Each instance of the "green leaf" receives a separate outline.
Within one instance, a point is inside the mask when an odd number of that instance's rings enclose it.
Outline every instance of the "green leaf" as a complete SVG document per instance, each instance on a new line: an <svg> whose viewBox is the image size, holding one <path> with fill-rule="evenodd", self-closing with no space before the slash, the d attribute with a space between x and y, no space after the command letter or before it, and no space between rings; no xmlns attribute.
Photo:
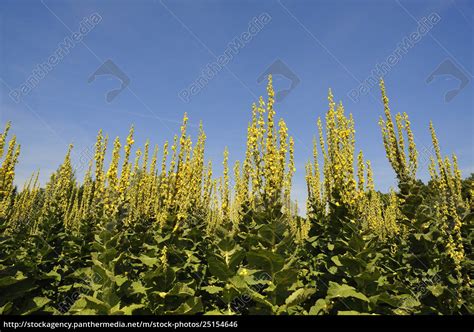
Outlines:
<svg viewBox="0 0 474 332"><path fill-rule="evenodd" d="M353 297L361 300L369 303L369 299L363 294L359 292L353 287L346 284L341 285L334 282L330 282L329 285L326 298L330 299L337 298L342 298Z"/></svg>
<svg viewBox="0 0 474 332"><path fill-rule="evenodd" d="M46 274L44 275L48 277L56 280L59 281L61 280L61 275L56 271L52 270Z"/></svg>
<svg viewBox="0 0 474 332"><path fill-rule="evenodd" d="M171 311L166 311L166 314L172 314L176 315L183 314L192 314L201 313L203 310L203 306L200 298L194 297L190 297L192 298L189 298L183 303L175 310Z"/></svg>
<svg viewBox="0 0 474 332"><path fill-rule="evenodd" d="M334 262L335 265L339 267L343 265L342 264L340 261L338 256L333 256L332 258L331 256L331 261Z"/></svg>
<svg viewBox="0 0 474 332"><path fill-rule="evenodd" d="M443 294L445 287L440 284L435 284L437 285L431 285L427 286L427 289L436 297L438 297Z"/></svg>
<svg viewBox="0 0 474 332"><path fill-rule="evenodd" d="M0 287L9 286L26 279L26 278L21 271L16 271L18 272L14 275L16 276L9 276L1 278L0 279Z"/></svg>
<svg viewBox="0 0 474 332"><path fill-rule="evenodd" d="M223 261L214 256L211 256L207 259L210 271L213 275L223 281L225 281L232 276L231 272Z"/></svg>
<svg viewBox="0 0 474 332"><path fill-rule="evenodd" d="M229 261L229 268L234 271L236 270L239 265L245 257L245 251L241 249L242 250L237 250L237 251L233 253Z"/></svg>
<svg viewBox="0 0 474 332"><path fill-rule="evenodd" d="M135 310L140 309L145 307L145 305L143 304L131 304L131 305L120 308L120 311L122 311L124 315L132 315Z"/></svg>
<svg viewBox="0 0 474 332"><path fill-rule="evenodd" d="M337 273L338 270L336 266L332 266L328 269L329 273L333 274L333 275Z"/></svg>
<svg viewBox="0 0 474 332"><path fill-rule="evenodd" d="M123 285L127 280L128 282L128 277L123 275L116 275L114 279L115 279L115 282L119 287Z"/></svg>
<svg viewBox="0 0 474 332"><path fill-rule="evenodd" d="M347 310L349 311L339 311L338 310L337 315L371 315L367 313L362 313L357 311L351 310Z"/></svg>
<svg viewBox="0 0 474 332"><path fill-rule="evenodd" d="M11 302L7 302L5 305L1 306L0 307L0 313L1 315L5 315L9 313L12 307L13 303Z"/></svg>
<svg viewBox="0 0 474 332"><path fill-rule="evenodd" d="M224 289L221 287L216 286L210 285L212 286L207 286L200 288L210 294L215 294L219 293Z"/></svg>
<svg viewBox="0 0 474 332"><path fill-rule="evenodd" d="M292 268L291 269L287 269L279 271L275 274L274 281L276 285L283 286L285 285L290 286L295 282L296 282L298 276L298 272L296 269Z"/></svg>
<svg viewBox="0 0 474 332"><path fill-rule="evenodd" d="M258 268L263 270L273 276L277 271L281 270L284 265L285 261L281 255L269 251L267 250L259 249L257 250L251 251L247 253L247 258L250 266Z"/></svg>
<svg viewBox="0 0 474 332"><path fill-rule="evenodd" d="M240 289L245 289L247 288L247 284L245 279L243 276L237 275L235 276L234 276L229 280L230 282L235 288Z"/></svg>
<svg viewBox="0 0 474 332"><path fill-rule="evenodd" d="M312 315L317 315L321 313L325 313L328 307L328 304L326 300L324 299L318 299L315 304L315 305L310 308L309 314Z"/></svg>
<svg viewBox="0 0 474 332"><path fill-rule="evenodd" d="M22 314L24 315L28 315L32 313L40 310L46 305L51 302L51 300L45 297L36 297L29 301L29 303L27 305L28 310L27 308Z"/></svg>
<svg viewBox="0 0 474 332"><path fill-rule="evenodd" d="M149 267L154 267L152 266L158 265L159 261L160 260L156 257L151 257L144 255L142 255L137 258L143 263L143 264Z"/></svg>
<svg viewBox="0 0 474 332"><path fill-rule="evenodd" d="M265 306L271 310L272 312L275 309L273 305L270 301L268 301L267 297L257 292L251 288L249 288L246 293L246 294L250 295L250 296L254 301L259 303Z"/></svg>
<svg viewBox="0 0 474 332"><path fill-rule="evenodd" d="M63 285L65 286L60 286L58 289L58 291L62 292L66 292L70 290L73 286L74 285Z"/></svg>
<svg viewBox="0 0 474 332"><path fill-rule="evenodd" d="M204 313L204 315L222 315L226 314L222 312L217 309L213 309L215 310L211 310Z"/></svg>
<svg viewBox="0 0 474 332"><path fill-rule="evenodd" d="M132 294L146 294L146 290L149 288L147 288L139 281L133 281L131 285L133 291Z"/></svg>
<svg viewBox="0 0 474 332"><path fill-rule="evenodd" d="M289 307L297 305L303 302L313 294L317 291L314 289L310 289L300 288L292 293L285 301L286 306Z"/></svg>
<svg viewBox="0 0 474 332"><path fill-rule="evenodd" d="M268 245L272 245L276 242L278 238L275 233L274 229L269 225L263 225L259 230L258 229L259 239L263 241L264 243Z"/></svg>
<svg viewBox="0 0 474 332"><path fill-rule="evenodd" d="M168 293L168 295L181 296L194 296L195 292L194 289L191 288L187 285L183 283L176 283L173 287Z"/></svg>

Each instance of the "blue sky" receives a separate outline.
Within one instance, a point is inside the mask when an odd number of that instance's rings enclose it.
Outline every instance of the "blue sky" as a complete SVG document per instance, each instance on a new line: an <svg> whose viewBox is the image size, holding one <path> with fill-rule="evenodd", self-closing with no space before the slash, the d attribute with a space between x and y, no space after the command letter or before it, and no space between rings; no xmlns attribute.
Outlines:
<svg viewBox="0 0 474 332"><path fill-rule="evenodd" d="M219 170L225 145L229 147L231 161L243 158L245 138L252 103L265 93L265 83L257 83L257 78L279 59L299 82L276 106L278 117L283 117L296 141L296 167L294 197L303 202L305 198L304 163L311 155L311 138L317 134L316 119L327 111L327 90L331 87L335 96L355 118L357 146L373 164L377 189L385 190L394 185L394 174L386 159L377 122L383 111L378 87L357 92L377 67L390 62L383 73L393 112L408 112L421 155L430 153L429 120L435 122L443 153L457 153L464 176L474 171L473 136L473 1L405 1L401 0L345 1L190 1L56 1L2 0L0 7L0 122L12 121L12 131L23 146L17 173L19 185L35 170L40 169L43 183L61 162L69 142L75 143L75 164L79 169L78 176L82 179L83 165L91 153L97 131L101 128L112 137L125 137L131 124L136 126L136 142L141 146L147 138L160 145L178 131L183 112L188 112L193 134L202 119L208 137L206 153ZM130 79L128 85L110 103L106 99L107 92L120 87L120 81L111 76L98 76L92 83L87 80L108 58ZM202 76L202 71L228 52L229 43L236 45L235 37L241 39L239 46L206 84L191 89L192 84ZM24 88L37 66L48 62L53 55L47 75ZM60 57L56 56L59 45L76 32L82 33ZM292 83L283 76L274 75L276 91L287 89ZM445 101L445 93L459 87L458 78L468 82L451 101ZM428 176L426 158L421 156L419 177L426 180ZM440 74L458 73L454 75L437 75L429 84L425 80L441 65Z"/></svg>

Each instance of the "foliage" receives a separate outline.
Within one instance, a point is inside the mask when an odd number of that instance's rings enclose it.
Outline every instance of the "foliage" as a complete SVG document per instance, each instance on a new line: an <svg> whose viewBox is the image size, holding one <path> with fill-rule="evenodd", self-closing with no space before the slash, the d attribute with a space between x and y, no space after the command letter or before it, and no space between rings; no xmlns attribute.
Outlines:
<svg viewBox="0 0 474 332"><path fill-rule="evenodd" d="M15 137L8 140L9 122L0 137L0 240L0 314L276 314L472 314L474 310L470 274L473 269L473 175L463 180L455 156L443 158L433 125L429 124L435 153L430 164L431 180L426 184L417 179L418 154L407 113L392 116L383 80L381 86L384 115L379 122L387 157L397 176L399 187L385 194L376 191L370 161L365 160L362 151L355 153L355 123L329 91L329 107L324 120L318 119L312 159L306 164L306 179L308 190L307 215L302 217L290 196L294 171L294 142L283 119L275 122L274 93L270 75L267 89L268 99L254 104L248 129L245 159L229 168L229 151L225 148L222 176L215 178L211 162L205 159L206 134L201 124L197 141L193 142L187 130L188 116L184 115L180 134L151 152L149 140L142 148L134 149L134 127L124 142L114 139L109 166L104 163L109 139L99 130L94 155L81 184L77 181L71 159L71 144L62 164L42 189L36 172L20 191L13 185L20 149Z"/></svg>

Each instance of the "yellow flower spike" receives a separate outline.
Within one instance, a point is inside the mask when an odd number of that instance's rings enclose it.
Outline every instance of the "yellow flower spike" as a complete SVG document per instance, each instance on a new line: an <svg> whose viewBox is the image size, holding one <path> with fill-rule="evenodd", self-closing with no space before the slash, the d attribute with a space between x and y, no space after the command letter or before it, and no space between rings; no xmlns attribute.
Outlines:
<svg viewBox="0 0 474 332"><path fill-rule="evenodd" d="M144 187L145 187L143 195L144 195L144 207L145 213L147 218L152 218L154 211L154 207L157 203L158 190L157 183L158 178L157 177L157 168L158 152L159 150L158 145L155 145L150 166L150 171L143 177L146 179Z"/></svg>
<svg viewBox="0 0 474 332"><path fill-rule="evenodd" d="M241 220L242 215L241 212L241 206L244 201L245 203L245 199L244 186L243 179L241 173L241 166L239 161L236 161L233 168L234 176L234 198L231 204L230 213L230 218L233 224L233 230L236 231L238 227L238 225Z"/></svg>
<svg viewBox="0 0 474 332"><path fill-rule="evenodd" d="M169 153L168 148L168 141L165 141L163 148L163 152L161 168L161 173L159 179L159 204L156 205L155 213L157 217L158 222L163 223L166 219L168 210L171 204L170 201L170 189L169 182L170 176L167 176L166 168L167 164L167 158ZM175 139L174 143L176 144L177 136L175 135L174 139Z"/></svg>
<svg viewBox="0 0 474 332"><path fill-rule="evenodd" d="M44 193L44 202L38 219L34 227L34 233L39 229L39 225L46 219L51 218L60 218L64 223L67 222L68 215L73 201L71 200L73 191L76 187L70 156L72 148L70 144L63 162L57 171L51 175L49 183L47 183Z"/></svg>
<svg viewBox="0 0 474 332"><path fill-rule="evenodd" d="M227 221L229 217L229 212L230 207L229 200L230 200L229 195L230 195L229 188L229 171L228 160L229 154L227 146L224 151L223 170L223 184L222 182L220 188L221 186L220 193L221 191L222 211L224 220Z"/></svg>
<svg viewBox="0 0 474 332"><path fill-rule="evenodd" d="M168 259L167 250L167 246L164 246L161 252L160 260L161 264L161 267L164 271L168 266Z"/></svg>
<svg viewBox="0 0 474 332"><path fill-rule="evenodd" d="M285 196L289 199L290 198L292 182L292 178L295 171L296 171L294 159L294 141L293 137L290 137L289 142L289 154L288 169L287 173L285 177L286 182L285 183L284 192Z"/></svg>
<svg viewBox="0 0 474 332"><path fill-rule="evenodd" d="M149 175L154 176L157 170L156 168L157 166L158 154L159 150L159 146L157 145L155 145L151 163Z"/></svg>
<svg viewBox="0 0 474 332"><path fill-rule="evenodd" d="M440 150L439 143L432 121L430 121L430 126L429 124L432 140L433 146L437 160L438 164L438 168L440 171L441 173L442 167L442 159Z"/></svg>
<svg viewBox="0 0 474 332"><path fill-rule="evenodd" d="M461 223L461 218L458 214L458 207L463 207L464 203L461 197L459 189L461 188L460 180L461 176L457 164L457 158L453 154L453 167L447 156L443 161L438 139L432 122L430 120L430 131L435 152L438 169L439 173L436 171L435 158L431 157L429 169L431 178L436 190L438 191L440 200L436 208L436 217L442 220L441 229L447 238L446 251L455 264L455 271L460 279L460 263L464 256L464 250L460 233Z"/></svg>
<svg viewBox="0 0 474 332"><path fill-rule="evenodd" d="M401 231L397 223L397 219L399 214L398 209L398 200L395 192L391 189L389 197L389 201L384 211L384 216L385 234L390 237L397 235Z"/></svg>
<svg viewBox="0 0 474 332"><path fill-rule="evenodd" d="M404 137L403 133L404 129L403 116L399 113L397 113L395 117L397 127L398 139L397 144L398 142L399 154L399 162L404 168L406 164L405 147Z"/></svg>
<svg viewBox="0 0 474 332"><path fill-rule="evenodd" d="M450 183L449 176L448 171L449 171L443 161L443 159L441 155L441 151L439 146L439 142L433 125L431 121L430 122L430 129L432 140L433 146L434 148L437 161L437 164L439 172L439 179L438 183L439 189L442 193L443 192L448 188L449 188L449 181Z"/></svg>
<svg viewBox="0 0 474 332"><path fill-rule="evenodd" d="M178 147L177 144L178 136L176 135L175 134L174 138L172 146L171 145L172 154L169 171L168 174L174 176L174 175L176 172L176 165L177 151Z"/></svg>
<svg viewBox="0 0 474 332"><path fill-rule="evenodd" d="M161 174L163 175L167 174L166 173L167 157L169 153L168 149L168 145L169 145L168 141L166 141L163 146L163 153L161 167Z"/></svg>
<svg viewBox="0 0 474 332"><path fill-rule="evenodd" d="M458 165L457 155L453 153L452 157L453 163L454 178L455 190L455 196L457 197L459 205L463 206L464 204L462 196L462 175Z"/></svg>
<svg viewBox="0 0 474 332"><path fill-rule="evenodd" d="M404 123L405 131L406 129L409 144L408 148L409 154L409 158L410 162L409 166L410 174L412 178L416 178L416 174L418 166L418 151L417 151L415 142L414 135L411 129L411 122L410 122L407 114L403 112Z"/></svg>
<svg viewBox="0 0 474 332"><path fill-rule="evenodd" d="M274 92L272 84L272 79L270 76L267 87L267 91L268 99L266 104L261 96L258 105L252 104L252 120L247 129L247 140L245 158L242 166L241 183L241 193L242 199L248 200L251 206L262 201L266 201L271 206L278 201L282 199L283 190L284 186L291 184L285 174L287 166L288 144L288 130L284 121L280 119L277 130L274 123L275 111L273 108L274 102ZM267 113L266 120L263 114Z"/></svg>
<svg viewBox="0 0 474 332"><path fill-rule="evenodd" d="M139 175L140 165L140 160L142 155L142 151L139 149L137 149L135 153L135 157L133 169L133 173L132 173L135 177L138 173Z"/></svg>
<svg viewBox="0 0 474 332"><path fill-rule="evenodd" d="M109 188L116 190L118 189L118 168L120 157L120 153L121 145L119 137L116 137L112 153L112 159L110 163L109 168L106 174L106 178Z"/></svg>
<svg viewBox="0 0 474 332"><path fill-rule="evenodd" d="M186 137L187 124L188 120L187 113L184 113L183 120L181 128L181 135L179 141L179 146L178 165L178 172L181 165L183 161L185 151Z"/></svg>
<svg viewBox="0 0 474 332"><path fill-rule="evenodd" d="M92 210L93 216L97 219L102 218L103 209L103 205L105 190L104 185L105 185L104 162L108 139L108 135L104 138L102 134L102 130L100 130L97 136L95 147L95 152L94 156L95 164L95 180L92 201Z"/></svg>
<svg viewBox="0 0 474 332"><path fill-rule="evenodd" d="M316 202L316 203L320 204L322 199L321 194L320 171L319 163L318 158L317 141L315 137L313 139L313 164L309 163L309 172L311 173L310 180L310 185L312 194L312 198L314 198ZM324 146L324 141L323 144Z"/></svg>
<svg viewBox="0 0 474 332"><path fill-rule="evenodd" d="M202 189L204 173L204 153L205 149L206 135L203 129L202 122L200 122L198 139L196 144L192 153L191 168L191 175L190 173L191 181L191 204L194 204L198 209L202 210L204 207L202 203Z"/></svg>
<svg viewBox="0 0 474 332"><path fill-rule="evenodd" d="M210 161L209 160L205 170L205 174L203 188L203 206L204 208L209 207L211 203L212 191L212 162Z"/></svg>
<svg viewBox="0 0 474 332"><path fill-rule="evenodd" d="M210 234L214 231L216 227L220 225L222 221L222 212L218 197L218 192L221 191L219 187L221 186L221 178L217 179L213 179L212 181L210 193L211 191L209 210L206 216L206 229L208 234Z"/></svg>
<svg viewBox="0 0 474 332"><path fill-rule="evenodd" d="M131 174L131 178L130 185L127 189L127 191L125 196L127 200L128 206L128 214L126 220L126 224L131 225L140 217L141 210L140 201L140 195L141 189L139 175L140 177L140 160L142 155L142 151L138 148L135 153L135 158L133 166L133 170Z"/></svg>
<svg viewBox="0 0 474 332"><path fill-rule="evenodd" d="M314 187L314 178L312 170L312 165L310 161L308 161L305 165L305 181L306 179L308 197L306 201L306 208L308 212L309 213L312 207L312 203L318 199L314 196L316 196L313 189Z"/></svg>
<svg viewBox="0 0 474 332"><path fill-rule="evenodd" d="M429 171L431 178L435 184L436 183L438 182L438 175L437 175L435 159L434 159L432 155L430 158Z"/></svg>
<svg viewBox="0 0 474 332"><path fill-rule="evenodd" d="M15 158L15 150L17 146L16 141L16 136L13 136L11 140L9 142L7 152L3 162L2 163L0 170L1 181L0 186L0 194L4 194L7 189L8 192L10 183L11 175L9 174L9 170Z"/></svg>
<svg viewBox="0 0 474 332"><path fill-rule="evenodd" d="M6 141L7 136L11 126L11 122L10 121L6 123L4 130L0 136L0 158L4 157L3 156L4 148Z"/></svg>
<svg viewBox="0 0 474 332"><path fill-rule="evenodd" d="M456 189L455 176L448 156L445 157L444 165L446 177L447 189L448 190L446 194L451 198L458 198L458 195Z"/></svg>
<svg viewBox="0 0 474 332"><path fill-rule="evenodd" d="M360 151L357 158L358 164L357 162L358 168L357 166L358 185L358 189L359 193L364 193L365 173L365 166L364 159L362 151Z"/></svg>
<svg viewBox="0 0 474 332"><path fill-rule="evenodd" d="M183 153L183 158L181 162L178 166L178 171L176 180L175 193L176 204L174 204L178 206L178 221L184 220L187 218L189 210L191 206L192 188L188 188L191 182L192 175L191 162L191 156L192 142L190 137L187 137L184 142L182 147Z"/></svg>
<svg viewBox="0 0 474 332"><path fill-rule="evenodd" d="M390 102L386 94L385 85L382 79L380 81L380 85L385 116L386 117L385 121L381 119L379 122L382 132L383 140L386 151L387 157L389 160L399 179L405 180L409 174L408 173L407 167L405 159L404 144L402 128L402 117L397 114L396 119L399 135L398 140L395 130L395 126L393 122L392 117L388 103Z"/></svg>
<svg viewBox="0 0 474 332"><path fill-rule="evenodd" d="M319 135L319 139L324 162L323 169L323 180L320 208L325 207L330 200L338 206L344 204L351 208L356 208L358 195L357 190L357 182L354 177L355 175L354 166L355 134L353 114L345 115L344 107L340 101L336 108L331 89L328 96L329 108L325 116L326 122L326 134L324 138L322 120L318 119L317 123ZM319 184L319 174L317 174L310 179L318 178ZM319 173L319 167L318 168L317 173Z"/></svg>
<svg viewBox="0 0 474 332"><path fill-rule="evenodd" d="M25 181L22 191L15 196L13 205L12 209L8 223L8 228L5 230L6 234L11 234L16 231L17 227L19 224L29 220L34 210L34 206L33 206L37 190L38 172L34 172L30 177L26 183Z"/></svg>
<svg viewBox="0 0 474 332"><path fill-rule="evenodd" d="M68 200L70 196L71 192L70 191L73 184L73 173L70 156L73 146L74 145L70 144L66 155L64 161L59 170L59 177L56 186L57 195L56 198L63 214L67 211L68 204Z"/></svg>
<svg viewBox="0 0 474 332"><path fill-rule="evenodd" d="M145 143L143 155L142 169L144 175L145 174L148 172L148 164L149 152L149 148L150 142L148 138Z"/></svg>
<svg viewBox="0 0 474 332"><path fill-rule="evenodd" d="M132 125L129 131L124 148L124 156L122 165L121 170L121 174L119 182L119 192L121 196L122 201L125 199L126 191L130 183L130 178L131 168L129 160L132 147L134 143L133 134L134 136L134 126Z"/></svg>
<svg viewBox="0 0 474 332"><path fill-rule="evenodd" d="M285 171L286 156L288 152L288 129L283 119L280 119L278 124L279 130L279 142L278 165L277 171L274 175L277 191L282 185L282 181L284 181Z"/></svg>
<svg viewBox="0 0 474 332"><path fill-rule="evenodd" d="M366 161L367 173L367 190L370 191L375 191L374 185L373 174L370 160L368 160Z"/></svg>
<svg viewBox="0 0 474 332"><path fill-rule="evenodd" d="M89 163L88 168L85 175L84 180L83 190L83 194L81 202L80 213L80 218L81 220L85 220L89 219L91 215L90 212L90 206L93 193L93 183L91 175L92 171L92 160L90 160Z"/></svg>
<svg viewBox="0 0 474 332"><path fill-rule="evenodd" d="M79 225L79 219L78 221L79 213L79 188L75 188L73 191L73 197L71 209L69 213L68 220L69 228L74 231L78 229Z"/></svg>
<svg viewBox="0 0 474 332"><path fill-rule="evenodd" d="M4 160L0 168L0 217L7 219L11 211L11 206L14 200L13 191L14 193L14 187L15 167L17 163L20 150L20 146L16 144L16 138L17 137L13 136L9 143L6 155Z"/></svg>

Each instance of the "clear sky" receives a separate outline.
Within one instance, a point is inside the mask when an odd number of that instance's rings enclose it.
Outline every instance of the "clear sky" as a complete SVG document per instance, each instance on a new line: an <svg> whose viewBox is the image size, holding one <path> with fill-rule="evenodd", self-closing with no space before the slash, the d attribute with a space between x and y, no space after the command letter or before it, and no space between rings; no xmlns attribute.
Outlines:
<svg viewBox="0 0 474 332"><path fill-rule="evenodd" d="M266 93L264 83L257 80L263 74L273 71L276 91L291 90L276 104L277 116L284 118L296 142L296 167L294 197L302 203L305 199L304 164L311 155L311 139L317 134L316 119L326 113L328 87L355 118L357 146L373 164L377 189L385 190L394 185L394 174L386 159L377 122L383 111L378 87L370 88L374 77L384 76L393 112L407 112L410 116L421 158L419 177L426 180L428 176L426 158L430 152L429 119L434 120L443 153L457 153L464 177L474 171L473 134L473 1L464 0L421 1L392 0L338 1L234 1L189 0L185 1L118 0L114 1L2 0L0 6L0 123L12 122L12 131L23 146L17 171L17 184L21 184L34 171L40 168L42 183L59 166L70 142L75 144L74 160L81 181L98 130L102 128L111 137L125 137L131 124L136 126L136 143L141 146L147 138L160 145L178 132L183 113L188 112L194 134L201 119L208 137L206 153L220 171L223 149L228 145L232 162L243 157L247 124L250 119L251 104ZM106 101L107 92L118 88L115 98ZM105 67L111 75L100 75ZM88 82L96 71L95 81Z"/></svg>

